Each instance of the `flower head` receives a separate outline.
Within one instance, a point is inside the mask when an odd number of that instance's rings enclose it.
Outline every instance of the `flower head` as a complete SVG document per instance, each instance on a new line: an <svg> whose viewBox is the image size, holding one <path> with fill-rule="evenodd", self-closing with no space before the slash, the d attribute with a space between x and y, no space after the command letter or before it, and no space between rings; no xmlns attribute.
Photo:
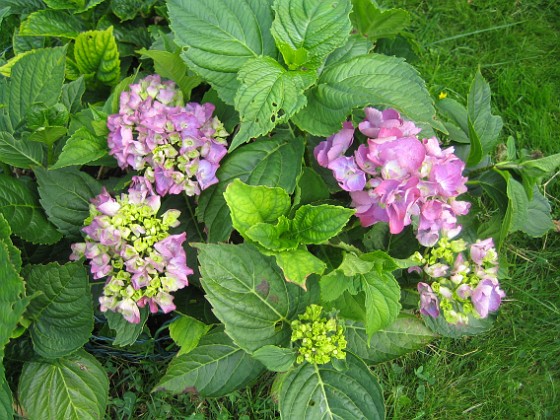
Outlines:
<svg viewBox="0 0 560 420"><path fill-rule="evenodd" d="M93 199L90 208L90 215L83 230L86 242L73 244L71 259L75 260L84 257L88 259L92 276L96 279L107 277L100 303L100 308L103 312L110 310L121 313L129 322L138 323L140 319L139 308L148 305L152 313L158 312L158 306L166 313L175 309L171 293L188 285L187 276L194 272L186 265L186 255L182 245L186 239L185 233L170 236L169 229L178 226L179 210L169 210L160 216L157 215L160 205L160 196L152 195L146 184L136 178L136 186L131 193L112 198L105 189Z"/></svg>

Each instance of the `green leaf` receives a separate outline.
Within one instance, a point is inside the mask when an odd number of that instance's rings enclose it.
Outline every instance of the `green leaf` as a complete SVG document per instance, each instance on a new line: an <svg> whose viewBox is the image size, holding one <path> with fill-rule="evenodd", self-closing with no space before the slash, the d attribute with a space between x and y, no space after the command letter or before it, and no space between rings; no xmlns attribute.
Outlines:
<svg viewBox="0 0 560 420"><path fill-rule="evenodd" d="M11 390L4 376L3 371L0 375L0 418L7 419L13 419L14 412L13 411L13 399ZM0 368L1 371L4 368Z"/></svg>
<svg viewBox="0 0 560 420"><path fill-rule="evenodd" d="M62 266L57 263L52 263L45 265L33 265L24 267L23 275L26 280L29 295L40 292L36 298L32 300L28 308L27 315L33 322L30 328L31 337L35 351L40 355L47 358L55 358L65 356L75 351L84 345L90 338L93 328L93 317L92 298L89 283L89 278L85 268L81 263L68 263Z"/></svg>
<svg viewBox="0 0 560 420"><path fill-rule="evenodd" d="M108 322L109 327L117 333L112 345L122 347L132 345L134 344L142 332L148 317L149 312L147 308L140 308L140 323L130 323L119 313L108 310L104 315Z"/></svg>
<svg viewBox="0 0 560 420"><path fill-rule="evenodd" d="M55 170L48 170L36 167L35 172L37 178L40 201L49 219L65 236L73 238L80 238L84 221L89 215L90 199L94 197L101 192L101 185L93 178L87 174L79 171L75 168L66 168Z"/></svg>
<svg viewBox="0 0 560 420"><path fill-rule="evenodd" d="M468 323L463 325L456 325L448 323L445 319L443 315L441 315L436 318L429 316L422 315L422 318L427 326L436 333L446 337L457 338L465 336L470 336L480 334L489 330L492 326L496 318L496 314L491 314L486 318L476 318L470 314L468 317Z"/></svg>
<svg viewBox="0 0 560 420"><path fill-rule="evenodd" d="M329 364L319 366L312 364L306 363L287 373L282 382L279 397L279 407L282 418L289 419L372 419L385 419L384 403L382 390L377 381L363 361L348 352L346 360L348 366L347 370L339 371Z"/></svg>
<svg viewBox="0 0 560 420"><path fill-rule="evenodd" d="M515 209L524 206L524 200L518 201L515 197L512 201L516 207L513 208L513 224L512 229L518 229L532 237L541 237L547 233L555 227L551 214L551 207L548 201L540 192L536 185L533 190L532 198L526 203L526 213ZM526 217L521 224L521 217ZM520 213L519 217L515 216L516 212ZM517 193L513 193L517 196Z"/></svg>
<svg viewBox="0 0 560 420"><path fill-rule="evenodd" d="M150 50L142 49L137 52L152 59L154 63L154 69L156 73L163 77L174 81L181 90L184 96L185 100L189 100L191 95L191 91L201 83L202 79L197 76L190 76L188 73L188 68L181 58L179 49L175 52L156 50Z"/></svg>
<svg viewBox="0 0 560 420"><path fill-rule="evenodd" d="M322 274L326 268L326 264L320 259L315 256L305 249L295 249L297 250L283 251L275 254L277 264L281 268L285 278L289 282L294 283L306 290L306 279L312 274Z"/></svg>
<svg viewBox="0 0 560 420"><path fill-rule="evenodd" d="M69 83L64 84L62 87L61 103L68 109L71 114L74 114L78 112L82 109L81 99L85 91L86 85L83 77L81 77L76 80Z"/></svg>
<svg viewBox="0 0 560 420"><path fill-rule="evenodd" d="M271 0L240 0L233 2L226 0L169 0L168 7L171 27L178 45L185 50L182 55L188 66L214 87L222 99L228 104L233 105L235 94L240 84L237 78L237 73L248 59L261 56L276 57L276 47L270 31L272 20Z"/></svg>
<svg viewBox="0 0 560 420"><path fill-rule="evenodd" d="M296 202L299 204L308 204L323 200L330 198L330 192L325 182L319 174L311 168L304 166L302 174L298 181L297 197L299 198Z"/></svg>
<svg viewBox="0 0 560 420"><path fill-rule="evenodd" d="M80 420L103 418L107 406L109 382L106 372L98 361L91 355L82 350L65 358L28 362L24 364L19 386L19 395L21 404L29 418Z"/></svg>
<svg viewBox="0 0 560 420"><path fill-rule="evenodd" d="M156 391L163 390L177 394L191 391L204 397L216 397L225 395L250 383L256 379L264 369L261 364L233 343L229 337L220 329L215 329L200 339L199 345L189 353L177 357L172 360L165 374L156 387Z"/></svg>
<svg viewBox="0 0 560 420"><path fill-rule="evenodd" d="M17 140L9 132L0 132L0 162L19 168L28 169L32 166L41 166L44 158L44 152L43 147L39 144L22 140Z"/></svg>
<svg viewBox="0 0 560 420"><path fill-rule="evenodd" d="M362 36L358 34L352 34L347 40L345 44L338 48L329 55L325 63L325 66L331 66L335 64L349 60L352 58L366 54L373 48L372 43Z"/></svg>
<svg viewBox="0 0 560 420"><path fill-rule="evenodd" d="M369 336L394 322L398 315L401 309L400 298L400 287L393 275L389 272L377 272L373 271L366 274L360 275L362 282L362 287L365 293L365 319L366 333Z"/></svg>
<svg viewBox="0 0 560 420"><path fill-rule="evenodd" d="M248 185L237 179L236 179L228 185L224 193L224 197L230 210L233 227L243 235L247 229L259 223L273 223L277 221L279 217L286 214L290 208L291 204L290 198L287 192L283 189L279 187L255 186Z"/></svg>
<svg viewBox="0 0 560 420"><path fill-rule="evenodd" d="M130 20L134 19L137 15L143 11L149 11L150 7L157 1L155 0L111 0L111 9L116 16L122 21Z"/></svg>
<svg viewBox="0 0 560 420"><path fill-rule="evenodd" d="M29 15L21 24L19 34L21 36L50 36L74 39L82 32L87 30L82 20L75 16L65 11L57 10L50 10L46 9L37 11Z"/></svg>
<svg viewBox="0 0 560 420"><path fill-rule="evenodd" d="M7 108L10 122L0 119L0 130L13 133L17 129L25 122L26 115L33 105L42 104L47 107L56 105L60 96L64 77L66 47L53 48L37 50L23 57L14 65L9 82L7 101Z"/></svg>
<svg viewBox="0 0 560 420"><path fill-rule="evenodd" d="M184 315L174 321L169 326L170 335L173 340L180 348L177 356L189 353L192 350L197 346L201 338L210 330L211 326L207 325L196 319L189 316Z"/></svg>
<svg viewBox="0 0 560 420"><path fill-rule="evenodd" d="M370 340L368 340L364 324L360 322L351 321L347 321L346 326L346 334L348 345L347 349L363 359L375 364L394 359L403 355L423 348L433 340L436 336L431 330L427 328L421 320L412 315L401 313L392 324L374 333Z"/></svg>
<svg viewBox="0 0 560 420"><path fill-rule="evenodd" d="M410 24L410 15L406 10L393 8L384 11L370 0L352 0L353 9L350 18L355 26L361 34L374 41L380 38L394 37L403 31Z"/></svg>
<svg viewBox="0 0 560 420"><path fill-rule="evenodd" d="M355 57L328 67L322 72L316 85L307 92L308 105L294 116L293 121L303 130L318 136L328 136L341 129L342 123L353 108L367 106L380 106L393 107L415 122L428 124L441 129L440 123L436 122L434 105L423 81L416 70L402 59L378 54L368 54Z"/></svg>
<svg viewBox="0 0 560 420"><path fill-rule="evenodd" d="M29 242L37 244L53 244L59 241L62 236L46 218L40 205L35 191L31 190L29 185L21 180L13 178L0 174L0 211L9 223L14 234Z"/></svg>
<svg viewBox="0 0 560 420"><path fill-rule="evenodd" d="M349 0L334 1L314 0L275 0L273 7L276 13L271 32L284 57L286 64L296 67L303 65L309 68L319 68L326 56L345 43L350 33L351 27L349 16L352 7ZM290 52L295 52L302 49L307 52L308 60L301 63L290 60L291 56Z"/></svg>
<svg viewBox="0 0 560 420"><path fill-rule="evenodd" d="M467 111L465 107L454 99L448 98L436 101L436 106L440 114L446 118L449 122L443 122L444 126L448 130L450 139L455 142L469 144L470 140Z"/></svg>
<svg viewBox="0 0 560 420"><path fill-rule="evenodd" d="M522 184L514 179L512 176L507 176L508 211L511 211L512 218L509 230L510 233L520 230L523 230L528 218L528 214L529 200Z"/></svg>
<svg viewBox="0 0 560 420"><path fill-rule="evenodd" d="M470 88L467 101L467 108L469 127L469 135L471 142L471 151L467 160L467 166L474 166L480 162L482 157L493 152L498 142L498 137L503 125L501 117L491 115L491 94L489 85L484 79L478 70Z"/></svg>
<svg viewBox="0 0 560 420"><path fill-rule="evenodd" d="M303 72L287 71L271 57L259 57L247 60L239 70L238 78L241 84L234 99L235 108L240 114L240 123L239 131L230 145L230 151L248 141L268 133L277 125L285 122L306 105L306 100L303 94L305 88L309 83L309 75Z"/></svg>
<svg viewBox="0 0 560 420"><path fill-rule="evenodd" d="M10 236L12 232L10 226L8 222L0 212L0 243L6 245L9 255L9 260L18 273L21 269L22 265L21 251L15 247L12 241Z"/></svg>
<svg viewBox="0 0 560 420"><path fill-rule="evenodd" d="M291 221L284 216L281 216L277 224L273 225L265 223L258 223L250 227L244 232L244 236L270 251L282 251L295 250L300 244L299 239L293 238L290 232Z"/></svg>
<svg viewBox="0 0 560 420"><path fill-rule="evenodd" d="M16 328L29 302L25 297L25 287L23 279L19 276L18 272L11 261L11 256L7 246L1 239L0 242L0 315L0 355L0 386L5 383L3 362L4 354L4 348L8 343L13 332ZM3 409L3 406L6 412L12 406L6 407L4 406L7 400L11 400L11 393L6 393L3 389L0 393L0 415Z"/></svg>
<svg viewBox="0 0 560 420"><path fill-rule="evenodd" d="M520 165L523 169L522 170L522 175L526 173L528 175L533 178L539 180L546 176L551 175L560 165L560 153L542 158L527 160L520 163Z"/></svg>
<svg viewBox="0 0 560 420"><path fill-rule="evenodd" d="M30 134L26 139L31 141L36 142L42 143L50 147L59 139L67 133L67 128L63 126L52 126L48 127L42 127Z"/></svg>
<svg viewBox="0 0 560 420"><path fill-rule="evenodd" d="M62 150L56 163L49 168L56 169L72 166L78 166L98 160L108 154L107 139L101 136L97 136L93 134L85 127L81 127L67 140Z"/></svg>
<svg viewBox="0 0 560 420"><path fill-rule="evenodd" d="M297 210L294 217L292 225L292 233L305 244L320 244L337 235L347 223L350 218L355 212L355 210L337 206L324 204L316 206L310 205L304 205Z"/></svg>
<svg viewBox="0 0 560 420"><path fill-rule="evenodd" d="M80 73L86 76L93 77L106 85L113 86L119 82L120 76L120 63L119 54L116 41L113 32L112 26L103 31L98 30L83 32L78 35L75 42L74 53L75 61Z"/></svg>
<svg viewBox="0 0 560 420"><path fill-rule="evenodd" d="M290 338L289 322L294 317L303 294L303 290L296 286L285 282L283 277L272 258L263 256L251 245L197 244L194 246L199 249L199 260L202 286L217 318L224 323L226 332L238 346L250 353L265 345L287 345Z"/></svg>
<svg viewBox="0 0 560 420"><path fill-rule="evenodd" d="M271 345L267 345L260 348L253 353L252 357L261 362L266 368L268 370L276 372L284 372L290 369L293 365L296 359L296 354L294 350L295 349L283 348Z"/></svg>
<svg viewBox="0 0 560 420"><path fill-rule="evenodd" d="M232 229L230 214L224 195L226 188L234 179L238 179L250 185L266 185L272 187L281 187L289 194L293 193L297 179L301 171L304 148L304 142L302 138L289 138L277 136L272 138L260 140L240 148L224 158L217 172L217 177L220 181L202 192L197 209L199 220L204 221L208 230L208 240L212 242L227 241Z"/></svg>

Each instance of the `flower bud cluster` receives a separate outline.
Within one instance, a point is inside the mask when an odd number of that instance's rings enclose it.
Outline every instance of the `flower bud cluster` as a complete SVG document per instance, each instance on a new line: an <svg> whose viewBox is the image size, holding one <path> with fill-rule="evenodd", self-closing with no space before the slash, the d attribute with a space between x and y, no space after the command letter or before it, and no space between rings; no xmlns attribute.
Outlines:
<svg viewBox="0 0 560 420"><path fill-rule="evenodd" d="M292 331L291 342L299 341L300 346L298 355L296 360L298 364L305 361L314 364L324 364L329 363L332 358L345 359L346 355L345 350L347 343L344 334L343 326L338 324L336 318L327 318L322 316L323 307L313 304L306 308L305 314L299 315L299 320L294 320L291 324Z"/></svg>
<svg viewBox="0 0 560 420"><path fill-rule="evenodd" d="M425 259L418 252L415 256L419 263L424 264L422 271L432 280L431 285L423 282L418 283L418 290L420 294L420 313L437 318L441 311L447 323L467 325L470 313L476 318L486 318L490 312L494 312L498 309L505 294L500 288L497 276L498 272L498 256L491 237L484 240L478 240L469 247L465 241L461 240L450 241L446 239L440 240L437 247L433 248Z"/></svg>
<svg viewBox="0 0 560 420"><path fill-rule="evenodd" d="M120 167L124 169L129 167L140 172L145 179L144 183L160 195L185 193L190 196L197 195L209 186L218 182L216 175L220 160L227 154L226 139L228 134L217 117L212 117L215 105L192 103L184 104L181 93L171 81L162 82L159 75L152 75L143 79L137 84L130 85L129 90L121 93L119 113L108 116L107 125L109 129L108 144L111 153L117 160Z"/></svg>
<svg viewBox="0 0 560 420"><path fill-rule="evenodd" d="M436 137L419 139L420 128L413 123L402 119L394 108L381 111L374 108L365 108L365 119L358 126L359 131L367 137L367 143L359 145L351 157L345 155L353 142L355 129L351 122L344 123L342 130L320 143L313 151L319 165L331 170L342 189L349 191L356 214L363 226L370 226L379 222L388 222L391 234L398 234L408 225L414 223L419 241L423 246L434 246L440 237L453 238L460 232L461 226L457 224L457 216L467 214L470 207L468 202L456 200L458 196L467 191L466 184L467 179L461 175L465 165L454 153L453 146L442 150Z"/></svg>
<svg viewBox="0 0 560 420"><path fill-rule="evenodd" d="M179 225L178 218L181 213L177 210L169 210L160 216L157 215L160 205L160 197L132 190L115 199L105 189L90 203L90 215L82 230L85 234L85 242L73 244L70 259L75 260L84 257L89 260L90 270L96 280L107 276L102 295L99 299L101 312L109 310L121 313L126 320L137 324L140 320L139 308L147 305L152 313L158 312L158 306L165 314L175 309L171 293L188 285L187 276L194 272L186 265L186 255L182 245L186 238L185 233L170 236L169 229Z"/></svg>

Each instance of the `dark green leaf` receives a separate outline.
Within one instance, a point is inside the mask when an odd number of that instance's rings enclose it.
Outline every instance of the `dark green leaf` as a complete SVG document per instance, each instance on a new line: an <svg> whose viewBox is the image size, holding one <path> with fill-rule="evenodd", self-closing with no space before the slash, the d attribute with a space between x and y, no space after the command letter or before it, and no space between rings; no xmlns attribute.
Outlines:
<svg viewBox="0 0 560 420"><path fill-rule="evenodd" d="M216 397L225 395L248 384L256 379L264 369L261 364L233 343L229 337L220 329L216 329L201 338L198 346L189 353L177 357L172 360L165 374L154 390L163 390L177 394L187 392L193 392L205 397Z"/></svg>
<svg viewBox="0 0 560 420"><path fill-rule="evenodd" d="M28 416L35 419L95 420L103 418L107 406L109 382L106 372L98 361L91 355L82 350L65 358L29 362L24 365L19 384L19 393L20 401Z"/></svg>
<svg viewBox="0 0 560 420"><path fill-rule="evenodd" d="M305 363L287 373L282 382L279 397L279 407L282 418L291 419L311 420L320 419L368 419L372 420L385 418L384 400L382 390L377 381L363 361L348 352L347 357L347 370L339 371L330 364L317 366L313 364Z"/></svg>
<svg viewBox="0 0 560 420"><path fill-rule="evenodd" d="M345 44L332 52L327 58L325 65L326 67L335 65L335 64L349 60L352 58L366 54L373 48L372 43L362 36L358 34L352 34L348 39Z"/></svg>
<svg viewBox="0 0 560 420"><path fill-rule="evenodd" d="M30 242L38 244L53 244L59 241L62 236L46 218L42 211L36 192L31 189L29 185L21 180L13 178L0 174L0 211L8 221L14 234Z"/></svg>
<svg viewBox="0 0 560 420"><path fill-rule="evenodd" d="M171 27L175 35L177 44L182 48L187 47L182 56L190 68L201 76L214 87L226 104L233 104L235 94L240 84L236 74L248 59L264 55L274 57L276 53L275 44L269 29L272 23L271 0L240 0L233 2L226 0L169 0L168 5Z"/></svg>
<svg viewBox="0 0 560 420"><path fill-rule="evenodd" d="M47 358L56 358L68 355L80 348L89 340L93 329L93 317L92 298L89 283L89 278L85 268L81 263L68 263L62 266L57 263L51 263L46 265L36 265L24 267L23 275L26 280L28 295L40 292L36 298L32 300L28 308L27 315L33 322L30 328L31 337L35 351L40 355Z"/></svg>
<svg viewBox="0 0 560 420"><path fill-rule="evenodd" d="M348 343L348 350L365 360L372 363L381 363L385 361L394 359L410 352L423 348L435 338L436 334L426 327L423 322L414 316L401 313L392 324L374 333L369 342L366 332L365 327L362 323L353 321L347 321L346 328L346 335Z"/></svg>
<svg viewBox="0 0 560 420"><path fill-rule="evenodd" d="M468 123L468 117L466 108L461 104L453 99L449 98L445 98L436 102L436 106L440 114L450 122L443 122L449 133L449 137L452 141L460 143L470 143L470 139Z"/></svg>
<svg viewBox="0 0 560 420"><path fill-rule="evenodd" d="M201 283L213 308L214 314L224 323L227 334L243 349L251 353L264 345L285 345L289 342L290 332L289 323L298 309L298 303L304 293L302 289L294 285L286 283L281 273L274 263L272 258L263 256L253 246L245 245L205 244L195 244L199 251L199 259L201 275Z"/></svg>
<svg viewBox="0 0 560 420"><path fill-rule="evenodd" d="M10 236L12 232L10 226L4 216L0 212L0 243L6 245L9 255L9 260L18 273L21 269L22 265L21 251L15 247L12 241Z"/></svg>
<svg viewBox="0 0 560 420"><path fill-rule="evenodd" d="M481 319L475 318L471 315L469 315L468 324L462 325L456 325L447 323L442 314L436 318L433 318L429 316L422 316L425 323L431 330L440 335L453 338L457 338L465 336L470 336L482 333L488 331L492 326L496 318L495 314L490 314L487 318Z"/></svg>
<svg viewBox="0 0 560 420"><path fill-rule="evenodd" d="M378 54L369 54L355 57L324 69L316 85L307 92L308 104L303 110L296 114L293 120L301 129L318 136L328 136L341 129L342 123L353 108L371 105L393 107L415 122L428 124L441 129L441 124L436 121L434 105L423 81L415 69L402 59Z"/></svg>
<svg viewBox="0 0 560 420"><path fill-rule="evenodd" d="M134 344L142 332L145 324L148 318L148 308L140 308L140 323L130 323L119 313L111 311L108 311L104 313L106 319L107 319L109 327L116 332L116 336L113 345L122 347L132 345Z"/></svg>
<svg viewBox="0 0 560 420"><path fill-rule="evenodd" d="M75 168L66 168L54 170L47 170L36 167L35 172L37 176L38 188L41 204L45 210L50 221L66 236L73 238L80 238L84 220L89 216L89 210L90 200L101 192L101 185L93 178L87 174L79 171Z"/></svg>
<svg viewBox="0 0 560 420"><path fill-rule="evenodd" d="M4 376L3 371L0 375L0 418L7 419L13 419L14 412L13 411L13 399L11 390ZM4 370L1 367L0 370Z"/></svg>
<svg viewBox="0 0 560 420"><path fill-rule="evenodd" d="M44 152L43 147L39 144L22 140L15 139L9 132L0 132L0 162L19 168L28 169L34 166L41 166L44 158Z"/></svg>
<svg viewBox="0 0 560 420"><path fill-rule="evenodd" d="M82 109L82 105L81 100L86 88L84 79L85 78L81 77L76 80L69 83L64 84L62 87L61 103L70 111L73 115Z"/></svg>
<svg viewBox="0 0 560 420"><path fill-rule="evenodd" d="M528 203L526 217L524 224L520 226L520 230L532 237L541 237L550 231L555 227L551 214L551 207L547 199L540 193L539 189L535 185L532 197Z"/></svg>
<svg viewBox="0 0 560 420"><path fill-rule="evenodd" d="M261 347L252 354L252 357L261 362L268 370L276 372L284 372L290 369L293 365L296 359L296 352L292 349L279 347L271 345Z"/></svg>

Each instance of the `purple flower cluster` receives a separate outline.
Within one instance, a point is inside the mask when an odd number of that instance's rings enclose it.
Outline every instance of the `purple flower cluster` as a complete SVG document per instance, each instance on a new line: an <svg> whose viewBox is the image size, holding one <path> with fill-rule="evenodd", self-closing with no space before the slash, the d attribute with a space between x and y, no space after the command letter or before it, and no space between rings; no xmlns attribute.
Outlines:
<svg viewBox="0 0 560 420"><path fill-rule="evenodd" d="M418 283L418 290L420 294L420 313L437 318L441 310L447 322L454 324L468 324L468 315L472 314L478 318L486 318L490 312L494 312L498 309L505 294L500 288L497 276L498 270L498 257L491 238L483 240L478 240L469 246L462 240L453 241L441 240L437 248L432 249L430 255L425 259L420 256L415 257L424 264L422 271L434 281L430 285L423 282ZM465 256L465 251L469 251L469 260Z"/></svg>
<svg viewBox="0 0 560 420"><path fill-rule="evenodd" d="M130 90L121 93L119 114L109 115L107 123L109 129L108 144L111 153L117 160L122 169L129 167L141 172L145 180L141 183L156 191L160 195L185 193L190 196L197 195L209 186L218 182L216 175L220 160L227 154L227 143L225 139L228 134L217 117L212 117L214 105L193 103L183 104L182 94L171 81L162 82L158 75L152 75L143 79L137 84L130 85Z"/></svg>
<svg viewBox="0 0 560 420"><path fill-rule="evenodd" d="M398 112L392 108L382 111L372 108L365 108L365 119L358 126L359 131L367 137L367 144L360 144L351 157L345 155L353 142L355 129L351 122L345 122L342 130L320 143L314 150L315 157L320 166L330 169L342 189L349 191L356 214L363 226L370 226L379 222L388 222L391 234L400 233L406 225L415 224L418 241L425 246L434 246L441 237L452 238L460 232L461 226L457 224L457 216L468 214L470 203L455 198L466 191L466 178L462 176L465 165L455 154L452 147L441 149L436 137L420 140L417 135L422 130L412 122L403 120Z"/></svg>
<svg viewBox="0 0 560 420"><path fill-rule="evenodd" d="M160 207L160 196L151 195L139 188L115 199L105 190L91 201L90 216L85 222L86 226L82 230L85 234L85 242L73 244L70 260L76 260L83 257L89 259L90 271L96 280L107 276L102 295L99 299L101 312L109 310L121 313L126 320L137 324L140 320L139 308L148 306L152 313L158 312L158 306L165 314L175 309L171 293L188 285L187 276L194 272L186 265L186 255L182 245L186 238L186 233L174 235L168 234L169 228L178 226L179 210L168 210L158 218L157 213Z"/></svg>

